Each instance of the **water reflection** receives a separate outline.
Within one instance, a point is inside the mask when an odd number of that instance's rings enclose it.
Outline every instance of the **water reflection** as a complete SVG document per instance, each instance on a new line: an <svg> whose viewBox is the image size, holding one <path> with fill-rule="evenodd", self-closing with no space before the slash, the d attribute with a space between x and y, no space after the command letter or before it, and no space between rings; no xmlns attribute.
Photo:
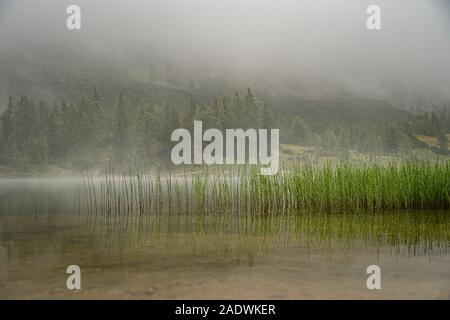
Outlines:
<svg viewBox="0 0 450 320"><path fill-rule="evenodd" d="M213 244L217 244L219 250L230 252L265 252L273 248L292 246L306 247L313 246L328 248L339 246L350 248L357 246L376 251L383 246L388 246L395 254L410 255L447 255L450 242L450 215L444 211L387 212L381 213L330 213L289 210L266 213L260 213L240 211L236 212L213 210L206 212L197 212L159 211L142 214L138 211L111 213L107 214L103 211L90 210L79 189L84 182L79 179L51 179L39 180L23 179L21 180L0 180L0 238L3 242L33 235L36 244L41 238L50 245L60 246L63 242L83 242L86 247L98 246L102 251L104 247L113 250L117 247L156 253L161 251L168 252L178 241L182 242L186 251L188 244L198 253L209 250ZM96 243L90 243L93 237Z"/></svg>
<svg viewBox="0 0 450 320"><path fill-rule="evenodd" d="M203 272L209 272L218 278L243 265L256 270L263 270L264 281L275 280L288 283L295 272L300 269L321 272L323 278L337 266L350 273L354 265L386 261L390 264L405 258L414 260L398 263L402 268L412 263L418 268L413 273L425 279L428 269L438 279L437 283L445 288L449 275L446 271L449 259L448 250L450 243L450 216L443 211L364 213L337 213L307 212L288 210L263 214L219 211L181 213L168 211L145 214L109 214L86 210L78 194L79 180L49 180L31 183L23 181L0 182L0 272L0 296L35 297L48 296L59 297L65 294L59 286L64 281L66 265L78 264L90 274L95 274L102 290L89 293L110 296L118 289L105 288L108 275L105 270L115 271L115 277L130 274L140 274L157 281L167 295L174 294L171 279L175 278L184 283L186 276L206 284ZM242 271L242 282L254 276ZM41 294L34 288L40 283L45 289ZM444 295L448 295L448 289L439 289ZM130 297L142 297L141 293ZM240 297L238 293L232 297Z"/></svg>

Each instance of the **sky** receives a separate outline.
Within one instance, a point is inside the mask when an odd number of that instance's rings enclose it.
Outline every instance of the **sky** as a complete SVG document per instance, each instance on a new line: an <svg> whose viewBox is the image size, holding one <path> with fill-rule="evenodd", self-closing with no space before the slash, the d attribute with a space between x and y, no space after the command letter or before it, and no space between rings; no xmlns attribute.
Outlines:
<svg viewBox="0 0 450 320"><path fill-rule="evenodd" d="M275 86L286 83L286 79L299 79L317 95L324 94L337 86L344 86L359 94L396 96L417 94L450 98L450 7L447 0L209 0L60 0L0 0L0 70L9 69L11 57L23 59L23 64L43 64L58 67L76 62L82 66L91 63L107 63L111 66L125 67L139 60L163 61L180 67L194 75L217 75L245 80L265 79ZM80 5L82 12L82 31L68 31L65 25L66 9L71 4ZM366 27L366 8L372 4L380 5L382 15L382 31L369 31Z"/></svg>

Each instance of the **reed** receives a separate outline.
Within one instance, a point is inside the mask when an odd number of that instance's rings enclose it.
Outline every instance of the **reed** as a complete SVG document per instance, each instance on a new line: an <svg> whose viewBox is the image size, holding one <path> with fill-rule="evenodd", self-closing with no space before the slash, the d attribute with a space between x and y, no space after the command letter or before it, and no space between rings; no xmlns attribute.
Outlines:
<svg viewBox="0 0 450 320"><path fill-rule="evenodd" d="M96 177L88 172L84 174L84 191L87 210L92 214L119 217L142 216L148 214L161 214L165 212L192 213L199 214L227 212L236 212L246 214L274 213L284 210L299 210L323 212L398 211L420 209L448 209L450 205L450 161L425 161L421 162L404 161L387 163L343 163L337 164L327 163L319 165L308 163L302 163L290 168L281 170L278 175L270 176L259 175L259 168L242 166L236 168L206 167L194 167L196 171L161 174L159 169L149 172L141 166L116 172L110 165L103 176Z"/></svg>
<svg viewBox="0 0 450 320"><path fill-rule="evenodd" d="M171 250L193 250L197 254L210 254L212 250L226 250L228 254L244 255L250 258L259 253L263 254L275 248L297 248L301 250L318 249L323 253L332 255L341 250L360 250L373 253L386 252L401 256L427 255L431 258L448 254L450 243L450 219L444 210L406 211L401 214L394 212L372 213L348 213L334 214L322 212L304 212L300 214L295 210L283 210L280 214L256 215L229 214L189 215L185 214L175 215L147 215L143 217L132 217L131 227L124 228L125 223L112 224L107 230L108 245L115 243L116 249L124 249L128 252L132 250L143 250L147 255L151 249L162 250L161 254L167 254ZM121 241L113 241L116 237Z"/></svg>

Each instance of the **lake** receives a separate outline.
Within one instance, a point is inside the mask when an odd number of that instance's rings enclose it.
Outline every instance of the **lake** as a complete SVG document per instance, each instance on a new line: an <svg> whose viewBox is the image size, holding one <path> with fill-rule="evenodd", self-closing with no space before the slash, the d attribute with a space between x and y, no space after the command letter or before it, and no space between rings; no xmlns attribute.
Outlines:
<svg viewBox="0 0 450 320"><path fill-rule="evenodd" d="M85 180L77 178L41 178L37 179L0 179L0 299L51 299L253 299L450 299L450 215L446 211L360 212L327 213L318 211L282 210L269 213L213 211L206 212L161 210L156 212L110 212L91 209L83 194ZM78 265L81 269L81 290L68 290L66 268L70 265ZM370 275L365 272L369 265L378 265L381 269L381 290L369 290L365 283Z"/></svg>

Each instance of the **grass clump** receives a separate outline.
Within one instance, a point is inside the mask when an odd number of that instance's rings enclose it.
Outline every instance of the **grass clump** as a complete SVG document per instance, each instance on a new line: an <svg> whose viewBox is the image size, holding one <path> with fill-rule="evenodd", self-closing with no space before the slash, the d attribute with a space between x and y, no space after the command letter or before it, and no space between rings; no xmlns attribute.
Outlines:
<svg viewBox="0 0 450 320"><path fill-rule="evenodd" d="M421 162L403 161L387 163L344 163L336 164L328 163L319 165L303 163L282 171L278 175L270 176L259 175L259 168L242 166L233 170L214 167L208 167L196 172L171 173L163 174L158 170L150 172L140 167L118 173L110 167L102 177L93 177L90 173L85 174L85 192L88 211L109 216L138 215L167 212L193 213L224 212L267 213L290 209L325 212L394 211L421 209L448 209L450 205L450 161L425 161Z"/></svg>

